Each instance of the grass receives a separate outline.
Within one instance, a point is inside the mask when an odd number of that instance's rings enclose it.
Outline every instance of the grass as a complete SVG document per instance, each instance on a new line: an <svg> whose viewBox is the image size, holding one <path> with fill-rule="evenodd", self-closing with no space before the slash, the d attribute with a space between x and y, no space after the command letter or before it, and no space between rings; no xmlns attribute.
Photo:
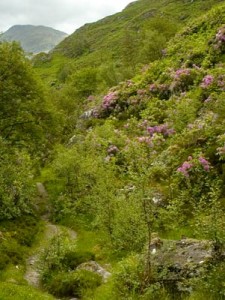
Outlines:
<svg viewBox="0 0 225 300"><path fill-rule="evenodd" d="M190 227L177 227L168 232L164 232L160 233L160 236L165 239L174 240L180 240L182 237L183 236L190 238L193 238L193 229Z"/></svg>
<svg viewBox="0 0 225 300"><path fill-rule="evenodd" d="M40 63L39 62L35 68L35 70L36 72L44 82L48 85L49 85L53 84L56 80L60 71L63 67L66 64L70 63L71 60L68 58L64 56L60 55L54 55L53 57L51 56L50 55L48 61L40 65Z"/></svg>
<svg viewBox="0 0 225 300"><path fill-rule="evenodd" d="M0 300L51 300L56 299L46 293L41 292L29 286L18 285L13 283L5 282L4 283L0 283Z"/></svg>
<svg viewBox="0 0 225 300"><path fill-rule="evenodd" d="M25 260L37 246L43 237L44 222L39 220L40 219L30 216L24 216L23 218L12 221L5 221L0 223L0 229L3 234L4 240L0 243L1 247L0 255L6 254L10 258L7 262L4 269L0 271L0 300L27 300L25 299L33 300L44 299L48 300L55 299L50 296L39 291L34 288L30 287L24 277L26 269L25 266Z"/></svg>
<svg viewBox="0 0 225 300"><path fill-rule="evenodd" d="M84 249L89 252L93 252L96 254L98 248L99 242L99 233L91 230L90 221L90 220L83 218L85 217L81 217L73 216L71 215L64 219L59 222L64 226L66 226L76 231L78 235L76 244L77 246L76 247L78 251L83 251Z"/></svg>

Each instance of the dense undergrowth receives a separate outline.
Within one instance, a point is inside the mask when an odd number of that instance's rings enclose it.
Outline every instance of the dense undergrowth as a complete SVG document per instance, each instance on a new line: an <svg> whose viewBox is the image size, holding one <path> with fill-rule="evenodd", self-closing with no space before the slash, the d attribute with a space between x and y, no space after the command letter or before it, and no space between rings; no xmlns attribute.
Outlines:
<svg viewBox="0 0 225 300"><path fill-rule="evenodd" d="M224 7L222 6L192 22L174 37L164 52L162 59L152 63L139 75L112 88L105 96L89 95L88 99L78 106L81 115L65 147L57 146L52 166L44 171L43 178L48 178L49 187L57 185L58 191L54 189L53 198L56 220L65 219L72 214L78 218L83 215L87 216L93 231L99 232L99 247L108 250L119 261L124 257L113 278L112 289L109 294L122 299L147 299L158 293L159 299L174 297L175 290L170 291L166 285L166 276L161 280L160 274L150 274L144 280L146 263L141 256L133 257L131 253L143 253L146 243L152 242L150 236L153 231L166 238L179 238L183 235L193 238L214 240L215 248L223 248L224 234L224 169L223 165L224 131L224 40ZM223 297L223 291L221 287L217 289L211 275L194 285L192 295L179 294L181 298L204 297L206 291L211 294L212 298ZM221 264L220 275L224 272ZM204 286L204 293L199 287ZM148 282L156 282L149 286ZM214 294L211 290L214 284Z"/></svg>
<svg viewBox="0 0 225 300"><path fill-rule="evenodd" d="M31 90L24 95L23 90L16 90L18 77L14 83L6 80L4 95L20 95L15 99L16 115L8 105L9 96L3 104L3 110L10 113L10 123L7 118L1 124L3 150L0 175L2 186L0 193L2 201L0 206L2 218L1 224L0 249L5 252L0 261L3 270L9 264L22 263L24 247L30 247L34 241L30 238L36 233L33 184L35 175L45 183L53 209L52 221L71 227L78 232L78 240L74 250L67 239L52 240L52 249L45 255L46 267L42 277L43 287L57 297L77 297L87 299L224 299L224 229L225 134L224 129L225 121L225 6L217 1L170 1L163 6L161 1L152 1L150 13L145 6L150 2L142 0L130 5L122 14L126 15L125 21L118 14L94 24L86 25L71 36L49 56L39 56L34 63L47 82L46 90L37 80L32 81ZM176 280L168 280L169 268L157 269L152 263L152 253L149 249L156 233L166 241L170 239L178 240L182 237L211 241L217 258L203 270L203 276L181 279L186 289L179 289ZM169 36L154 44L155 51L149 50L147 58L141 51L147 39L133 40L130 36L138 29L147 36L154 33L152 28L160 28L160 38L169 32ZM97 260L113 273L106 284L97 275L76 267L89 260ZM126 42L138 60L135 67L124 59L122 52L125 48L118 46L117 42L124 29L124 21L127 25ZM98 43L110 59L101 64L96 50ZM106 34L111 27L112 33L106 40L101 32L102 39L96 36L99 25ZM154 7L157 15L143 22L143 15L151 13ZM116 71L125 74L117 78L111 66L121 62ZM25 74L29 64L19 55ZM82 45L76 46L77 37L82 36ZM101 69L109 66L109 78ZM35 104L28 98L29 93L34 93ZM173 22L165 29L165 24L174 15ZM67 69L67 61L73 61L71 69ZM3 55L6 48L11 46L0 45ZM97 39L90 50L91 38ZM11 145L11 154L3 149ZM179 11L187 7L182 18ZM54 76L62 66L60 77ZM31 120L21 126L22 119ZM22 222L17 218L28 214ZM10 258L10 253L14 253L15 261ZM19 227L14 234L14 225ZM7 164L11 157L13 164ZM165 14L159 18L159 12ZM6 242L9 236L10 245ZM111 26L115 23L115 31ZM53 83L48 87L49 80ZM39 104L42 99L44 106Z"/></svg>

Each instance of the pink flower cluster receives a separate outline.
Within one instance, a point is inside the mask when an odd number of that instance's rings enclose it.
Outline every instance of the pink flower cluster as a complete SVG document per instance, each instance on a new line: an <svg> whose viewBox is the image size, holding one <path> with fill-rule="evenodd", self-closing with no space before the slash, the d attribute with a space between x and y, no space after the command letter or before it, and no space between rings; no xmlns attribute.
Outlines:
<svg viewBox="0 0 225 300"><path fill-rule="evenodd" d="M178 172L182 173L185 177L189 177L189 172L195 165L193 161L193 160L192 156L189 156L187 161L184 162L181 167L178 168L177 171ZM201 155L198 159L198 160L200 164L204 169L204 170L208 172L210 169L210 164L208 160L207 160L202 156Z"/></svg>
<svg viewBox="0 0 225 300"><path fill-rule="evenodd" d="M168 90L168 85L166 84L159 84L153 83L149 85L149 88L150 92L154 92L152 93L159 92L164 92Z"/></svg>
<svg viewBox="0 0 225 300"><path fill-rule="evenodd" d="M118 99L118 95L117 92L111 92L109 93L105 96L104 96L102 105L103 109L109 109L114 102Z"/></svg>
<svg viewBox="0 0 225 300"><path fill-rule="evenodd" d="M174 74L173 73L173 78L177 80L178 80L182 77L184 76L188 76L192 74L191 73L190 69L184 68L184 69L182 68L177 70L176 70Z"/></svg>
<svg viewBox="0 0 225 300"><path fill-rule="evenodd" d="M146 90L142 89L138 89L140 90L137 90L137 95L140 95L141 96L146 94Z"/></svg>
<svg viewBox="0 0 225 300"><path fill-rule="evenodd" d="M162 125L158 125L151 127L147 127L147 130L151 137L155 133L160 133L165 136L167 136L171 135L175 133L175 130L171 128L168 128L168 124L160 124Z"/></svg>
<svg viewBox="0 0 225 300"><path fill-rule="evenodd" d="M153 146L153 145L152 141L150 137L142 136L140 137L138 137L138 141L141 143L145 143L149 145L149 146Z"/></svg>
<svg viewBox="0 0 225 300"><path fill-rule="evenodd" d="M210 169L210 164L205 158L201 156L200 158L199 156L199 161L200 163L203 167L205 171L209 171Z"/></svg>
<svg viewBox="0 0 225 300"><path fill-rule="evenodd" d="M186 161L182 164L182 166L177 169L177 172L179 172L183 174L184 176L189 177L189 175L188 171L193 167L193 163Z"/></svg>
<svg viewBox="0 0 225 300"><path fill-rule="evenodd" d="M213 82L214 81L214 77L211 75L206 75L203 79L201 85L202 88L206 88L210 86Z"/></svg>
<svg viewBox="0 0 225 300"><path fill-rule="evenodd" d="M150 84L149 89L151 92L154 92L158 90L157 86L154 82L153 84Z"/></svg>
<svg viewBox="0 0 225 300"><path fill-rule="evenodd" d="M118 151L119 153L119 151L118 147L114 145L110 145L107 150L107 151L109 155L113 155L117 153Z"/></svg>

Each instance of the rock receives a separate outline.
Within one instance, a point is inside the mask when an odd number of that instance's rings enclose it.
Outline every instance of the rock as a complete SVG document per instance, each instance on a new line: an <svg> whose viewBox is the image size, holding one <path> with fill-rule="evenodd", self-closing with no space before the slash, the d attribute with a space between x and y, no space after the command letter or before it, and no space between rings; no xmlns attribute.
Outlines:
<svg viewBox="0 0 225 300"><path fill-rule="evenodd" d="M90 271L97 274L101 276L103 280L103 282L106 282L107 280L111 275L111 273L106 270L96 262L94 261L91 261L83 263L77 267L77 269L81 269L85 270Z"/></svg>
<svg viewBox="0 0 225 300"><path fill-rule="evenodd" d="M94 109L90 109L90 110L84 112L80 117L82 119L88 119L94 116L94 111L95 113Z"/></svg>
<svg viewBox="0 0 225 300"><path fill-rule="evenodd" d="M39 182L37 182L36 185L38 193L41 198L45 198L49 195L48 194L43 184Z"/></svg>
<svg viewBox="0 0 225 300"><path fill-rule="evenodd" d="M165 280L169 281L176 286L178 290L183 291L187 291L191 290L191 278L197 277L201 277L206 270L208 266L212 263L217 255L214 250L214 245L212 241L191 239L187 238L183 238L179 241L169 240L163 240L163 244L161 244L157 249L155 246L156 251L152 257L152 265L160 272L165 269L167 274ZM152 241L153 243L155 238L153 238Z"/></svg>

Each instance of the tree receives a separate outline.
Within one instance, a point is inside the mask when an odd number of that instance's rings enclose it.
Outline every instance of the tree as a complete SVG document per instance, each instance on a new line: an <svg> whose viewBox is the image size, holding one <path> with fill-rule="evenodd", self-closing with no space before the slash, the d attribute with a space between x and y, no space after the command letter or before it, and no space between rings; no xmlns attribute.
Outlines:
<svg viewBox="0 0 225 300"><path fill-rule="evenodd" d="M49 126L51 119L50 112L48 108L44 91L41 85L37 79L33 71L29 62L25 57L23 51L17 43L14 42L9 44L5 43L0 44L0 136L12 145L34 149L36 145L42 146L47 135Z"/></svg>
<svg viewBox="0 0 225 300"><path fill-rule="evenodd" d="M8 144L1 139L0 140L0 221L7 219L13 219L19 217L24 214L28 214L32 212L32 201L34 194L35 190L35 186L33 182L33 177L32 166L31 161L28 154L24 151L19 151L14 149Z"/></svg>

